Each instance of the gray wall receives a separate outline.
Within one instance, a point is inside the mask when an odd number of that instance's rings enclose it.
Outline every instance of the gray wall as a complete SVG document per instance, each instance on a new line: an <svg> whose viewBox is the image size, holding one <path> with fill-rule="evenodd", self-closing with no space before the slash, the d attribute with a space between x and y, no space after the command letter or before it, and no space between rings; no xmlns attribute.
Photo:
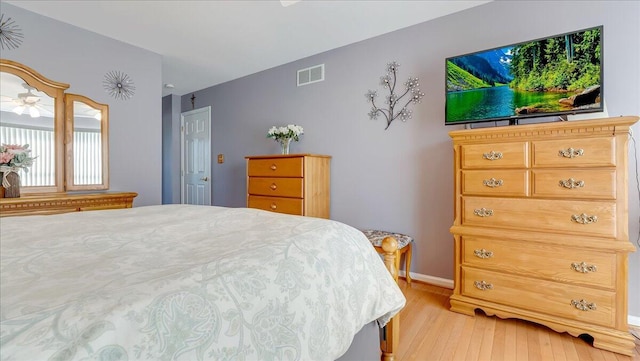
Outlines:
<svg viewBox="0 0 640 361"><path fill-rule="evenodd" d="M180 204L180 158L181 154L180 143L180 132L181 120L180 97L176 95L169 95L162 98L162 204Z"/></svg>
<svg viewBox="0 0 640 361"><path fill-rule="evenodd" d="M295 123L304 126L305 133L300 142L291 144L292 152L328 154L333 156L331 180L332 184L331 218L361 228L370 227L407 233L415 237L413 272L448 279L453 277L453 257L452 238L448 231L453 219L453 198L452 145L447 133L462 126L444 127L444 61L447 57L604 24L604 92L609 116L640 114L640 3L624 1L578 2L497 1L488 4L307 58L196 92L195 108L212 105L212 152L213 200L215 205L238 207L245 205L245 155L279 153L278 144L265 137L269 126ZM426 95L423 102L413 107L414 118L404 123L397 119L386 132L383 120L368 120L369 107L364 95L369 88L384 94L378 83L385 70L385 63L396 59L401 65L399 72L402 82L409 76L417 76ZM640 251L630 255L630 314L640 316ZM639 197L634 177L637 166L630 150L630 233L634 243L639 233ZM323 63L326 70L326 81L296 88L296 70ZM182 111L191 110L190 93L182 96ZM226 163L215 164L215 155L225 153ZM635 134L640 134L640 124L635 124Z"/></svg>
<svg viewBox="0 0 640 361"><path fill-rule="evenodd" d="M36 14L3 2L0 11L15 20L24 33L24 43L17 49L3 50L1 57L25 64L51 80L71 84L67 92L87 96L98 102L109 104L110 138L110 191L134 191L140 193L134 202L134 206L157 204L161 203L161 99L162 95L161 56L157 54ZM117 100L108 95L102 87L102 82L106 73L115 70L125 72L134 80L135 94L130 100Z"/></svg>

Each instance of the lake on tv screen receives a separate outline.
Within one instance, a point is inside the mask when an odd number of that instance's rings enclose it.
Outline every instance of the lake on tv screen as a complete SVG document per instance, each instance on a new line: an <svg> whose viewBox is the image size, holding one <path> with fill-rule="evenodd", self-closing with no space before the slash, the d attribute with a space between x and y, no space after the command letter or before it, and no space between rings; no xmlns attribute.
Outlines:
<svg viewBox="0 0 640 361"><path fill-rule="evenodd" d="M545 111L537 111L547 113L558 112L572 109L568 107L561 106L559 100L568 97L567 93L519 91L510 88L505 85L494 87L452 92L447 92L447 121L481 120L486 119L504 118L516 116L516 109L528 106L532 104L545 104Z"/></svg>

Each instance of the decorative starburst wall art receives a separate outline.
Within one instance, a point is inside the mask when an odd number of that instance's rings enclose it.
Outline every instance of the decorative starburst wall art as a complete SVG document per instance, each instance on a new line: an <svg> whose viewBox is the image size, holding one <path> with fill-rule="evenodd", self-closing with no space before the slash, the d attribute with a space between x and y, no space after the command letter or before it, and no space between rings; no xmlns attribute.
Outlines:
<svg viewBox="0 0 640 361"><path fill-rule="evenodd" d="M135 93L135 87L133 81L126 73L118 71L111 71L106 74L103 82L103 86L106 91L112 96L117 99L126 100L131 98Z"/></svg>
<svg viewBox="0 0 640 361"><path fill-rule="evenodd" d="M0 48L3 50L9 50L18 48L22 43L24 36L20 28L11 17L6 17L5 21L5 14L0 14Z"/></svg>

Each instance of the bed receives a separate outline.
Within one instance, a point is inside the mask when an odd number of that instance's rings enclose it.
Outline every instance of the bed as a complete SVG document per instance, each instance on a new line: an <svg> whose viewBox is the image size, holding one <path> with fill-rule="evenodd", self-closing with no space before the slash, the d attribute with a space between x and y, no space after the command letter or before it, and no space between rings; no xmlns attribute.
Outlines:
<svg viewBox="0 0 640 361"><path fill-rule="evenodd" d="M161 205L126 209L0 218L0 359L5 360L334 360L345 355L357 333L373 322L379 326L388 325L382 343L382 359L392 359L397 342L397 314L406 302L391 273L393 252L387 252L384 264L362 232L339 222L309 217L290 216L254 209L175 205Z"/></svg>

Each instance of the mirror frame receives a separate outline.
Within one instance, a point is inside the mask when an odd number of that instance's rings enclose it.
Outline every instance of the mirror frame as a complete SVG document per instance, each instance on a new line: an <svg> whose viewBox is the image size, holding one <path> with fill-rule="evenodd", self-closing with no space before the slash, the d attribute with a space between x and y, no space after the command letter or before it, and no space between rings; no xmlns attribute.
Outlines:
<svg viewBox="0 0 640 361"><path fill-rule="evenodd" d="M109 141L108 137L109 129L109 108L107 104L98 103L87 97L77 94L65 93L64 97L66 118L64 126L65 128L65 136L66 158L65 162L66 172L66 190L104 190L109 189ZM77 185L74 182L74 147L73 143L74 137L74 121L75 115L74 102L81 102L98 110L102 113L101 124L101 140L102 146L101 150L102 162L102 183Z"/></svg>
<svg viewBox="0 0 640 361"><path fill-rule="evenodd" d="M52 81L29 67L20 63L5 59L0 59L0 72L4 72L12 74L21 78L29 85L39 91L43 92L54 99L55 112L54 115L54 130L55 178L54 176L55 184L52 186L25 186L21 187L21 192L25 194L34 193L44 193L65 192L64 178L65 174L64 170L65 164L64 154L65 150L64 139L64 117L65 113L64 98L64 91L71 86L68 84Z"/></svg>

